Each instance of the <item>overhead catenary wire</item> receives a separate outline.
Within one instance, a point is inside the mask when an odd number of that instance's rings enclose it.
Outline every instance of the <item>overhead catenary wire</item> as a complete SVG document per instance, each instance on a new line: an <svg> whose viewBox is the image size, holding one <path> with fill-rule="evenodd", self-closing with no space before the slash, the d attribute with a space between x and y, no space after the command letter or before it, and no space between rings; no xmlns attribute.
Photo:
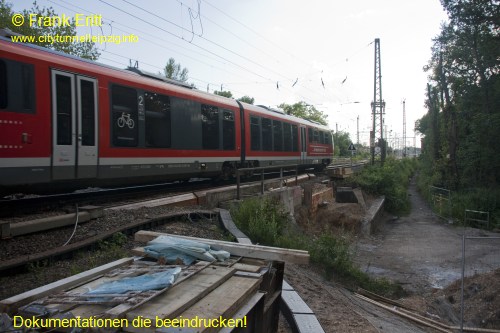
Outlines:
<svg viewBox="0 0 500 333"><path fill-rule="evenodd" d="M208 55L201 57L206 60L208 56L213 56L211 62L216 61L220 61L226 65L228 64L259 77L266 81L253 80L249 80L244 84L259 84L262 82L267 82L276 84L276 89L282 92L286 92L301 98L311 104L318 104L318 102L310 99L324 98L322 96L326 93L330 93L330 89L324 93L322 93L316 88L310 89L308 85L300 84L303 83L310 82L302 79L303 75L298 75L299 82L293 85L297 78L292 79L281 73L274 71L280 78L279 80L274 79L268 75L262 74L237 62L231 60L196 43L189 43ZM158 25L151 22L143 16L139 16L136 12L131 12L116 6L106 1L101 0L99 1L115 9L133 17L141 21L142 22L162 31L173 37L189 42L180 36ZM189 58L204 64L219 71L223 71L231 75L239 75L229 71L225 68L221 68L201 60L200 57L192 57L178 51L179 45L172 49L164 46L171 43L170 41L161 44L145 38L141 36L141 40L145 40L160 47L162 47L170 51L180 54L184 57ZM330 85L327 81L328 78L318 77L315 85L322 88L321 91L325 90ZM192 12L193 16L208 21L209 19L201 13L200 7L198 10L188 7ZM315 94L312 96L305 96L297 91L298 86ZM225 51L241 56L243 56L222 45L215 43ZM110 26L110 28L116 27L117 25L124 26L119 20L112 20ZM268 73L270 73L270 69L251 59L250 60ZM210 5L228 17L234 20L234 19L216 7L207 2L203 2ZM193 29L190 30L178 25L176 26L180 28L184 31L193 32ZM233 90L229 82L221 82ZM154 40L158 40L158 35L149 34L150 36L154 36ZM129 1L123 0L125 2L137 7L137 6ZM243 24L242 25L247 29L251 31L254 30ZM153 15L159 16L147 10L146 11ZM190 49L184 48L190 52L194 51ZM168 23L175 25L174 21ZM137 32L137 27L132 28ZM224 29L227 33L230 30ZM204 40L208 40L208 38L204 37ZM307 91L305 95L310 95ZM235 21L241 24L237 19ZM253 33L259 34L257 32L253 31ZM160 17L160 19L165 20L164 18ZM247 43L251 46L253 44ZM290 82L288 85L286 81ZM292 86L294 90L290 89ZM59 0L63 2L65 0ZM46 0L51 2L51 0Z"/></svg>

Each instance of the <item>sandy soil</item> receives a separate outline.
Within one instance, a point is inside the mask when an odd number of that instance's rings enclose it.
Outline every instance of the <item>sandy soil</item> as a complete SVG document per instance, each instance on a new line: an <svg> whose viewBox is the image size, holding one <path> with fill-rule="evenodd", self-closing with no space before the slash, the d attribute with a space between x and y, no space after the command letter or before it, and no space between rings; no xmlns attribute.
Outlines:
<svg viewBox="0 0 500 333"><path fill-rule="evenodd" d="M412 209L410 215L403 217L388 217L386 222L375 235L360 239L355 246L355 261L369 274L376 277L385 277L400 284L413 295L405 303L422 312L456 325L459 319L459 303L456 280L461 278L462 264L462 236L465 231L467 237L498 237L500 234L469 228L465 229L451 225L435 216L416 190L412 181L408 192L411 197ZM500 301L500 289L495 287L499 283L500 273L488 275L488 278L481 277L481 273L489 272L500 267L500 239L467 239L465 255L465 275L472 277L466 281L466 295L468 289L477 290L470 292L470 297L466 296L466 325L477 327L500 327L500 311L487 311ZM472 298L480 292L483 297Z"/></svg>

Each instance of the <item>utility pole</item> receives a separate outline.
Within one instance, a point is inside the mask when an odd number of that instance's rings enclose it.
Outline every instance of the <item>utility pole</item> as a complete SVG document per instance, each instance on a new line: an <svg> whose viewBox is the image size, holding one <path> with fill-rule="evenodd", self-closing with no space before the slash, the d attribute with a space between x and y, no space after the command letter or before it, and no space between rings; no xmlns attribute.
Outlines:
<svg viewBox="0 0 500 333"><path fill-rule="evenodd" d="M360 141L359 140L359 114L357 117L357 143L359 146Z"/></svg>
<svg viewBox="0 0 500 333"><path fill-rule="evenodd" d="M371 134L371 148L372 166L375 162L376 151L375 147L377 143L376 141L377 133L378 131L380 133L378 139L378 146L380 150L381 162L382 164L384 162L386 153L386 145L384 139L384 135L383 131L384 125L385 103L382 98L381 66L380 47L380 39L376 37L375 42L374 67L374 96L372 104L371 102L372 110L372 120L373 126Z"/></svg>
<svg viewBox="0 0 500 333"><path fill-rule="evenodd" d="M407 140L406 131L406 116L405 103L405 99L403 99L403 152L402 157L406 157L406 138Z"/></svg>

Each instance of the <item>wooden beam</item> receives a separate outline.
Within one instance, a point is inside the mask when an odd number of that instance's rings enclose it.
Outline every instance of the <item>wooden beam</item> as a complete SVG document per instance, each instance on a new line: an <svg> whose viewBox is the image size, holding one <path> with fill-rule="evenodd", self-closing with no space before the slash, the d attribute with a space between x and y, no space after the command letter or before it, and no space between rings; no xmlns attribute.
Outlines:
<svg viewBox="0 0 500 333"><path fill-rule="evenodd" d="M20 294L0 301L0 312L14 313L18 308L27 304L39 298L41 298L53 293L58 292L73 287L98 276L106 273L114 269L131 263L135 259L131 258L124 258L95 268L69 277Z"/></svg>
<svg viewBox="0 0 500 333"><path fill-rule="evenodd" d="M159 236L166 236L177 237L207 244L217 249L221 249L229 252L231 255L268 260L280 261L298 264L309 264L309 255L307 251L298 250L256 245L240 244L224 241L215 240L192 237L182 236L149 231L138 231L135 235L135 241L147 243Z"/></svg>
<svg viewBox="0 0 500 333"><path fill-rule="evenodd" d="M233 276L226 282L181 314L182 318L193 318L202 316L205 318L219 318L220 315L223 318L232 318L235 313L255 294L262 280L253 278ZM214 327L198 327L195 332L211 333L220 331Z"/></svg>
<svg viewBox="0 0 500 333"><path fill-rule="evenodd" d="M200 272L188 280L174 286L167 292L138 307L132 311L126 314L126 318L131 321L140 316L143 318L148 318L154 322L157 317L162 319L169 318L175 318L192 306L232 277L235 271L233 268L220 267L216 266L213 266Z"/></svg>

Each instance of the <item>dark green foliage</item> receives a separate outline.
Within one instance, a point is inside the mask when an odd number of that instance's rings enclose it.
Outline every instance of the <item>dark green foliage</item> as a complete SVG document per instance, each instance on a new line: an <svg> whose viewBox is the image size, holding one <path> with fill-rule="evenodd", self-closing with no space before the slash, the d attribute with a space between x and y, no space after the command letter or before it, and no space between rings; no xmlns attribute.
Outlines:
<svg viewBox="0 0 500 333"><path fill-rule="evenodd" d="M341 131L340 131L333 134L334 150L334 156L345 157L351 157L352 153L348 149L352 141L349 135L349 133Z"/></svg>
<svg viewBox="0 0 500 333"><path fill-rule="evenodd" d="M229 91L214 91L214 94L217 95L229 98L233 98L233 96L231 92Z"/></svg>
<svg viewBox="0 0 500 333"><path fill-rule="evenodd" d="M300 118L305 119L311 120L319 123L323 125L328 125L327 119L328 115L323 112L319 110L314 106L307 103L303 101L291 105L283 103L278 106L279 108L284 110L286 114L293 115Z"/></svg>
<svg viewBox="0 0 500 333"><path fill-rule="evenodd" d="M388 158L383 165L366 166L361 172L354 177L354 182L360 186L366 192L376 195L384 195L386 199L385 208L388 212L401 214L410 212L410 204L407 193L408 182L416 167L416 160L412 159L407 159L397 160L392 158Z"/></svg>
<svg viewBox="0 0 500 333"><path fill-rule="evenodd" d="M254 104L255 99L252 97L245 95L238 99L238 101L244 102L250 104Z"/></svg>
<svg viewBox="0 0 500 333"><path fill-rule="evenodd" d="M189 72L187 68L182 68L180 63L176 63L175 59L171 57L167 62L164 69L164 73L165 77L183 82L187 82L188 78L188 74Z"/></svg>
<svg viewBox="0 0 500 333"><path fill-rule="evenodd" d="M247 200L240 205L239 209L231 211L232 216L239 228L252 239L252 241L260 244L271 245L276 244L286 225L287 221L287 216L280 204L273 200L265 198L253 198Z"/></svg>
<svg viewBox="0 0 500 333"><path fill-rule="evenodd" d="M28 9L24 9L21 13L25 19L24 24L18 27L12 23L12 16L15 14L12 10L12 4L4 0L0 0L0 28L8 28L14 32L27 36L40 36L44 35L59 36L73 36L77 35L76 26L73 19L69 26L39 26L36 24L30 25L29 18L30 14L35 14L38 16L48 16L53 17L58 16L52 7L46 8L47 7L40 8L35 1L32 8ZM52 43L48 41L41 42L35 39L34 43L40 46L63 52L91 60L97 60L100 54L94 43L89 41L85 42L80 42L64 41Z"/></svg>
<svg viewBox="0 0 500 333"><path fill-rule="evenodd" d="M465 208L478 210L485 209L491 213L493 219L499 219L496 204L487 204L478 201L476 193L484 193L487 197L499 193L495 190L500 184L500 146L498 142L498 130L500 126L500 64L498 60L499 38L498 4L493 1L451 0L441 0L442 5L449 15L449 22L443 25L440 33L434 40L431 59L426 69L429 74L428 113L416 123L416 129L425 136L419 181L419 186L424 195L429 185L448 188L456 198L452 203L453 218L461 220ZM472 192L469 188L479 189Z"/></svg>

